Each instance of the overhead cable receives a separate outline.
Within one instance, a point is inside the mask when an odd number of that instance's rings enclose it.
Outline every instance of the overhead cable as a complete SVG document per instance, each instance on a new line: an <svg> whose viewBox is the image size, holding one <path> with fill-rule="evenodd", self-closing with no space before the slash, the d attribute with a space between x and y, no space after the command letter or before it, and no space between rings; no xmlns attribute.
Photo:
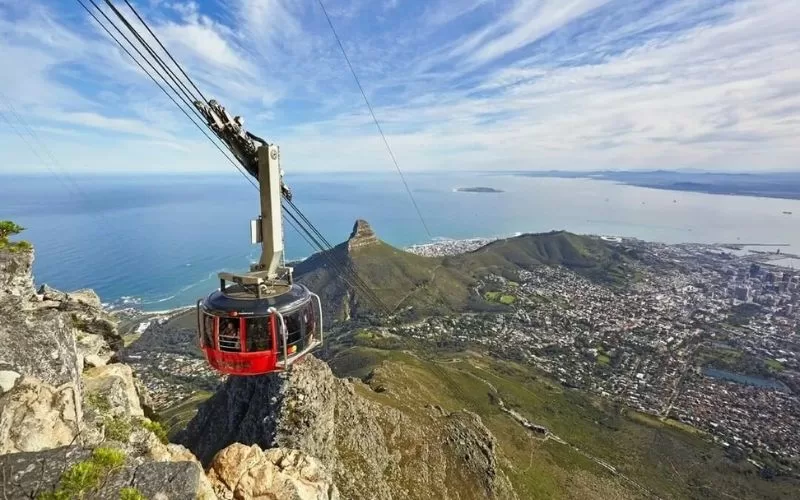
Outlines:
<svg viewBox="0 0 800 500"><path fill-rule="evenodd" d="M257 188L250 177L237 163L230 159L224 151L206 132L201 126L197 124L187 112L164 87L155 78L123 44L81 0L76 0L97 23L137 65L193 124L220 152L242 175L250 184ZM92 0L89 0L98 11L102 13L107 20L134 49L135 47L119 29Z"/></svg>
<svg viewBox="0 0 800 500"><path fill-rule="evenodd" d="M396 157L377 118L373 108L359 79L356 73L348 55L328 13L322 0L317 0L324 14L328 24L341 51L366 105L379 133L382 138L391 159L398 173L413 206L421 222L423 227L429 238L433 237L400 167Z"/></svg>

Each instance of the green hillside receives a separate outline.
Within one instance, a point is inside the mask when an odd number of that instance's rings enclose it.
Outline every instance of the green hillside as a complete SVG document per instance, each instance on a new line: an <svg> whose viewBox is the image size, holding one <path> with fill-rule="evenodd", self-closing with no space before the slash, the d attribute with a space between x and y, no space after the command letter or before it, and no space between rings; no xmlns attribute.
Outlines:
<svg viewBox="0 0 800 500"><path fill-rule="evenodd" d="M723 450L697 431L635 412L553 382L530 367L492 358L476 351L458 352L434 351L432 347L364 330L353 336L331 340L330 364L337 375L362 378L368 385L358 389L363 396L399 409L415 420L415 425L428 425L431 404L435 404L447 411L468 410L478 414L497 440L502 467L520 498L530 499L571 498L695 498L699 499L754 498L790 499L796 491L797 482L786 478L765 480L742 457L728 458ZM499 401L533 423L547 428L551 434L546 438L541 434L527 429L502 409Z"/></svg>
<svg viewBox="0 0 800 500"><path fill-rule="evenodd" d="M491 273L504 275L516 273L520 269L530 269L538 265L563 266L596 281L612 284L622 284L631 276L625 266L629 259L604 241L563 231L537 234L526 234L512 238L495 241L473 252L448 258L444 264L449 267L467 269L474 275Z"/></svg>
<svg viewBox="0 0 800 500"><path fill-rule="evenodd" d="M410 306L424 313L443 313L464 309L467 303L468 287L472 280L470 276L442 266L442 259L423 257L399 250L383 242L379 241L368 246L349 250L346 243L340 244L325 255L317 254L295 267L296 278L320 295L331 318L339 319L375 311L375 305L363 298L333 270L327 259L332 259L338 268L352 268L367 285L391 311L399 311Z"/></svg>
<svg viewBox="0 0 800 500"><path fill-rule="evenodd" d="M375 238L370 229L370 236L363 241L352 238L324 254L316 254L295 267L295 277L321 296L329 319L345 319L375 312L374 305L362 297L332 269L327 259L332 259L339 268L353 268L357 274L391 311L411 318L452 312L504 310L503 303L491 303L476 295L472 288L479 277L492 273L513 279L521 269L530 269L542 265L563 265L591 279L613 285L625 284L632 276L626 264L631 260L601 240L564 232L524 235L494 242L478 250L462 255L443 258L422 257L395 248Z"/></svg>

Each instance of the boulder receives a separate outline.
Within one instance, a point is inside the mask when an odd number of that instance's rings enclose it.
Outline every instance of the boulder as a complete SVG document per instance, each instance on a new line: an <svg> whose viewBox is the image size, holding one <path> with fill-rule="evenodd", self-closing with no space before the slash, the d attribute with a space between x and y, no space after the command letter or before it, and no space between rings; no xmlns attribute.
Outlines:
<svg viewBox="0 0 800 500"><path fill-rule="evenodd" d="M10 391L14 386L16 382L21 376L20 374L14 371L10 370L0 370L0 394Z"/></svg>
<svg viewBox="0 0 800 500"><path fill-rule="evenodd" d="M125 465L104 471L98 481L84 492L82 498L89 500L97 499L120 498L122 488L134 488L145 498L179 500L212 500L216 498L200 465L194 461L134 463L127 457ZM36 498L43 494L57 490L64 485L61 481L62 475L74 465L90 461L92 457L92 450L76 446L68 446L34 453L17 453L0 456L0 469L4 472L6 479L3 483L4 498Z"/></svg>
<svg viewBox="0 0 800 500"><path fill-rule="evenodd" d="M34 295L33 277L31 272L34 258L33 250L29 251L10 252L6 250L0 250L0 301L4 295L20 298L28 298Z"/></svg>
<svg viewBox="0 0 800 500"><path fill-rule="evenodd" d="M84 395L87 399L87 403L92 404L92 401L103 400L103 407L107 404L108 408L103 410L104 415L119 416L123 415L135 417L143 417L144 413L142 408L131 368L124 364L116 363L108 365L90 368L83 372Z"/></svg>
<svg viewBox="0 0 800 500"><path fill-rule="evenodd" d="M20 374L37 378L48 384L58 387L68 383L79 388L79 361L73 329L63 314L53 309L31 310L26 308L26 303L21 299L8 298L0 301L0 365L0 369L12 370Z"/></svg>
<svg viewBox="0 0 800 500"><path fill-rule="evenodd" d="M24 377L10 390L0 396L0 453L33 452L61 446L72 443L78 435L81 418L75 389L67 385L57 388L31 377Z"/></svg>
<svg viewBox="0 0 800 500"><path fill-rule="evenodd" d="M375 233L367 221L360 219L358 219L355 223L350 236L347 241L347 248L350 251L380 243Z"/></svg>
<svg viewBox="0 0 800 500"><path fill-rule="evenodd" d="M426 410L422 400L418 411L405 412L395 406L382 404L360 395L373 390L359 381L355 383L335 377L326 363L308 355L287 374L252 377L229 377L212 397L201 405L195 417L175 439L190 448L206 466L211 465L219 481L224 481L230 493L235 493L238 478L253 460L261 460L256 452L234 448L225 462L236 470L217 470L213 465L219 457L218 453L234 444L254 445L270 454L270 449L296 450L317 460L331 476L343 498L516 498L512 488L499 465L494 438L477 415L470 413ZM375 378L374 383L390 388L386 394L402 389L390 381L401 377L389 369L403 369L391 364ZM408 406L408 398L398 407Z"/></svg>
<svg viewBox="0 0 800 500"><path fill-rule="evenodd" d="M217 496L223 498L245 499L264 498L279 500L339 500L339 493L330 476L319 461L296 450L274 449L263 451L256 445L248 446L236 443L219 452L215 457L208 472L208 476Z"/></svg>

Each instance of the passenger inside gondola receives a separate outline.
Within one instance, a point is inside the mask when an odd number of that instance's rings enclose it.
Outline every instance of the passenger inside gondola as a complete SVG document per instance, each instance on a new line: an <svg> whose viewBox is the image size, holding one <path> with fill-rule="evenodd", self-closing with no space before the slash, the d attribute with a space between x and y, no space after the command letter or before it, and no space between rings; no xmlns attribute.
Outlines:
<svg viewBox="0 0 800 500"><path fill-rule="evenodd" d="M259 317L246 319L246 336L247 352L256 352L267 351L271 349L271 333L270 329L271 321L271 317Z"/></svg>

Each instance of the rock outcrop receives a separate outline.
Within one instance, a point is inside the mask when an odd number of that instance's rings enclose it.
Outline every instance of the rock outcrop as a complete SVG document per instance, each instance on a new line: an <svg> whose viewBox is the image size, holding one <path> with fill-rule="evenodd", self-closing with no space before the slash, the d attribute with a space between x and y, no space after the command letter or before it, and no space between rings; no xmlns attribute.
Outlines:
<svg viewBox="0 0 800 500"><path fill-rule="evenodd" d="M377 244L379 241L375 233L367 221L359 218L355 223L352 231L347 241L347 248L351 251L360 248L372 245Z"/></svg>
<svg viewBox="0 0 800 500"><path fill-rule="evenodd" d="M211 500L216 498L202 468L197 462L187 461L162 463L158 462L137 462L121 453L117 455L123 464L106 464L93 458L94 451L78 446L70 446L31 453L0 455L0 468L5 474L0 490L6 498L83 498L87 500L120 498L123 489L127 489L128 498L161 498L173 500ZM140 497L131 496L133 492L138 493Z"/></svg>
<svg viewBox="0 0 800 500"><path fill-rule="evenodd" d="M166 431L147 417L141 403L148 400L129 366L116 361L122 344L114 319L103 310L98 296L91 290L64 293L44 285L36 292L30 270L34 253L25 251L12 253L0 251L0 382L0 490L3 498L120 498L217 499L216 489L222 498L268 498L278 500L338 500L338 491L325 467L314 458L296 450L282 449L261 450L257 447L235 446L220 452L207 477L199 460L185 447L167 442Z"/></svg>
<svg viewBox="0 0 800 500"><path fill-rule="evenodd" d="M234 443L254 444L263 449L278 447L299 450L318 459L331 474L343 498L514 498L513 490L497 464L494 439L477 415L466 412L452 413L420 409L406 412L366 397L374 391L359 381L353 382L335 377L327 365L309 355L288 374L257 377L230 377L210 400L204 404L178 440L194 452L203 463L212 463L217 453Z"/></svg>
<svg viewBox="0 0 800 500"><path fill-rule="evenodd" d="M215 492L219 498L251 499L260 498L280 498L304 500L339 500L339 493L331 478L319 461L298 451L278 448L262 451L257 445L247 446L237 443L226 448L216 455L208 471L208 475Z"/></svg>
<svg viewBox="0 0 800 500"><path fill-rule="evenodd" d="M56 388L33 377L22 377L13 388L0 396L0 454L20 452L33 452L71 444L79 434L80 424L79 401L75 399L75 393L69 385Z"/></svg>

